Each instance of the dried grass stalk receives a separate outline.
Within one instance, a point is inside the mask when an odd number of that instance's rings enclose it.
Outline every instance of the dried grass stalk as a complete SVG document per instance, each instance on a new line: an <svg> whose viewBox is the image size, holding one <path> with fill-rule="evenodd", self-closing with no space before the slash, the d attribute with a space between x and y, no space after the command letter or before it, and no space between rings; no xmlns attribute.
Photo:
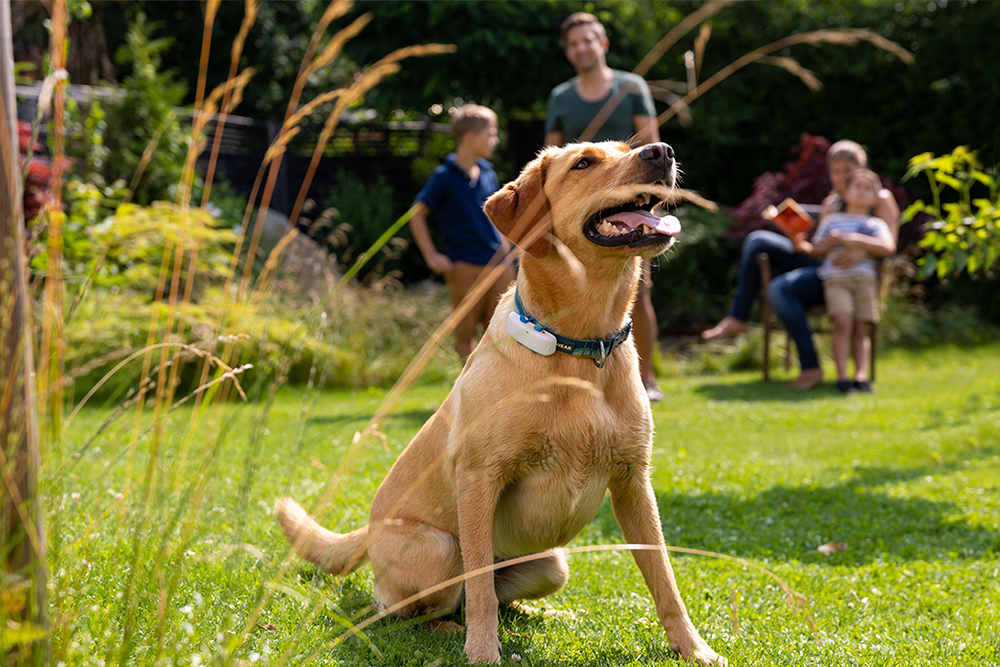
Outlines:
<svg viewBox="0 0 1000 667"><path fill-rule="evenodd" d="M712 27L710 22L706 22L701 25L698 36L696 37L694 45L695 67L696 75L699 76L705 50L711 35Z"/></svg>
<svg viewBox="0 0 1000 667"><path fill-rule="evenodd" d="M329 91L318 96L304 106L297 112L286 120L283 125L284 128L291 128L300 123L304 118L308 116L319 106L335 99L344 93L347 89L341 88L333 91Z"/></svg>
<svg viewBox="0 0 1000 667"><path fill-rule="evenodd" d="M695 26L706 20L737 0L712 0L704 4L685 18L657 43L640 62L632 72L643 77L659 59Z"/></svg>
<svg viewBox="0 0 1000 667"><path fill-rule="evenodd" d="M407 58L428 56L456 52L456 46L450 45L431 44L406 47L396 50L376 63L350 86L339 98L336 105L329 115L323 127L289 219L295 221L300 213L323 152L343 114L351 104L360 99L385 78L399 71L400 67L399 62Z"/></svg>
<svg viewBox="0 0 1000 667"><path fill-rule="evenodd" d="M907 64L911 64L915 61L913 55L901 46L868 29L826 29L792 35L756 49L740 57L700 84L697 90L689 92L681 102L687 105L726 78L751 63L760 61L772 53L791 46L801 44L817 45L828 44L847 46L852 46L862 42L869 42L877 48L891 53ZM657 122L662 125L665 121L677 114L680 103L674 105L658 117Z"/></svg>
<svg viewBox="0 0 1000 667"><path fill-rule="evenodd" d="M785 70L797 77L812 91L818 91L822 89L823 85L814 72L803 67L794 58L788 57L778 57L766 56L761 58L759 62L770 64Z"/></svg>
<svg viewBox="0 0 1000 667"><path fill-rule="evenodd" d="M373 18L372 13L366 13L357 19L348 26L337 33L309 66L306 71L307 78L334 60L341 52L345 44L358 35Z"/></svg>

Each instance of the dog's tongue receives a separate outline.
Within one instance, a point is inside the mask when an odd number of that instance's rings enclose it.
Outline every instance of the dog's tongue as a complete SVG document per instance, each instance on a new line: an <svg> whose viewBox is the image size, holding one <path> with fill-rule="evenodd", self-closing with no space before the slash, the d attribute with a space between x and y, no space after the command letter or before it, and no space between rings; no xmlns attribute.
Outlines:
<svg viewBox="0 0 1000 667"><path fill-rule="evenodd" d="M631 229L636 229L645 224L658 233L670 236L678 234L681 230L680 222L675 216L669 215L661 217L646 211L639 210L620 213L607 217L607 221L625 225Z"/></svg>

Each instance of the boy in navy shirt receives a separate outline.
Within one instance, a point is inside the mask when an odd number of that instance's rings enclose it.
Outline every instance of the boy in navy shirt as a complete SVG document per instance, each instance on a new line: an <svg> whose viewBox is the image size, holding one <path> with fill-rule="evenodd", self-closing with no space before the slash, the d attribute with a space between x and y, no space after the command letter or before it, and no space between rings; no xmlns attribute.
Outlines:
<svg viewBox="0 0 1000 667"><path fill-rule="evenodd" d="M436 273L444 276L448 284L453 308L458 306L480 275L500 262L509 250L509 243L495 228L482 209L486 199L499 188L497 176L488 160L497 145L497 117L493 111L483 106L468 104L457 109L452 113L451 128L456 144L455 152L447 157L445 163L436 169L415 200L417 208L410 222L413 237L427 265ZM488 325L500 296L515 279L514 269L509 265L455 328L456 350L464 361L475 347L478 324ZM435 247L430 235L427 222L427 211L433 211L447 251L443 254Z"/></svg>

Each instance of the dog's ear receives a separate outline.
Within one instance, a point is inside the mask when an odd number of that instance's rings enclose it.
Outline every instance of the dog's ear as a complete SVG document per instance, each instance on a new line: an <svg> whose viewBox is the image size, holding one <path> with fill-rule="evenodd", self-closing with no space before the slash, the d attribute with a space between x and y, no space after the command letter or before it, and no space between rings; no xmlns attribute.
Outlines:
<svg viewBox="0 0 1000 667"><path fill-rule="evenodd" d="M484 210L498 230L514 243L536 258L544 258L552 248L551 236L552 224L550 207L543 187L545 179L545 157L543 156L525 169L516 181L507 184L488 199L484 206Z"/></svg>

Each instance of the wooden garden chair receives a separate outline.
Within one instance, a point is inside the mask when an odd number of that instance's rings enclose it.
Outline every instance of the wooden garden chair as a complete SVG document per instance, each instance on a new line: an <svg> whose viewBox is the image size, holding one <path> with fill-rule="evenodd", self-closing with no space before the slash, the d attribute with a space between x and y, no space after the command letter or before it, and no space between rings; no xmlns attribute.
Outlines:
<svg viewBox="0 0 1000 667"><path fill-rule="evenodd" d="M772 277L770 258L766 253L760 253L757 258L761 279L763 338L763 380L770 381L770 350L772 334L779 330L773 324L773 310L767 297L768 285ZM870 380L874 382L876 375L877 323L872 323L869 334L870 340ZM880 311L884 310L884 300L887 293L887 285L883 283L887 275L892 275L885 270L889 261L887 258L878 264L879 305ZM830 323L824 306L813 306L806 309L806 317L821 316L824 323ZM793 343L786 331L785 340L785 370L790 371ZM812 327L813 334L827 334L832 332L832 326Z"/></svg>

